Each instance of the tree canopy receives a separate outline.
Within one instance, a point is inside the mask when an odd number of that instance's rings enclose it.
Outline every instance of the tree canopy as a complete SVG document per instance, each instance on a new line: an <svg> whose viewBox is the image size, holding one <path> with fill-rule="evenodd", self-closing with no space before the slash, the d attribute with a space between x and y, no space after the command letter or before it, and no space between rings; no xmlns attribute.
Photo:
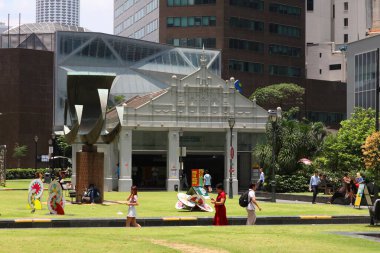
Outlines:
<svg viewBox="0 0 380 253"><path fill-rule="evenodd" d="M294 107L301 107L303 104L303 97L305 93L305 89L293 83L281 83L279 84L275 84L261 88L259 88L252 94L250 98L251 100L256 99L257 104L266 109L273 109L279 106L285 111L287 111Z"/></svg>
<svg viewBox="0 0 380 253"><path fill-rule="evenodd" d="M332 170L339 173L359 171L364 169L364 164L362 158L362 146L365 142L366 138L375 131L375 111L371 109L356 108L351 118L341 122L341 126L336 135L332 135L326 138L323 149L324 149L323 156L325 159L324 163L327 169Z"/></svg>

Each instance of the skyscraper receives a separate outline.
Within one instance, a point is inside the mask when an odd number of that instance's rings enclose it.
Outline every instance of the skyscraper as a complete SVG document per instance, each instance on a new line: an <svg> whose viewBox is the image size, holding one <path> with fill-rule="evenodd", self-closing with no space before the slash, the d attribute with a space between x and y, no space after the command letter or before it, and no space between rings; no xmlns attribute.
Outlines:
<svg viewBox="0 0 380 253"><path fill-rule="evenodd" d="M68 25L72 25L79 26L80 0L36 0L36 23L59 23Z"/></svg>

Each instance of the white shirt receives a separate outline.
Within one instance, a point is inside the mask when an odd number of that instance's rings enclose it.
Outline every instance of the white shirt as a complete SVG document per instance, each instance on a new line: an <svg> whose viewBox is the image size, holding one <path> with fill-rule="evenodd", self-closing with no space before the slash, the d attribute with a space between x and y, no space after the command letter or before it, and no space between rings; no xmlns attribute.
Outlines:
<svg viewBox="0 0 380 253"><path fill-rule="evenodd" d="M252 201L250 200L255 199L255 194L254 190L250 189L249 190L248 196L249 204L248 202L247 210L255 210L255 206L252 202Z"/></svg>

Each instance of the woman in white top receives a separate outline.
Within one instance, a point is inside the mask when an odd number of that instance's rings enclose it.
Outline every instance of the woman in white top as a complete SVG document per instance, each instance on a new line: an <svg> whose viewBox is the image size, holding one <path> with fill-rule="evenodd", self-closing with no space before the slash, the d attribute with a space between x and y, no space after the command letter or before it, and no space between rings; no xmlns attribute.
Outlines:
<svg viewBox="0 0 380 253"><path fill-rule="evenodd" d="M126 223L126 227L141 227L136 221L136 217L137 215L136 210L136 206L140 205L138 203L137 188L136 186L132 186L131 189L131 193L127 200L127 205L129 206Z"/></svg>

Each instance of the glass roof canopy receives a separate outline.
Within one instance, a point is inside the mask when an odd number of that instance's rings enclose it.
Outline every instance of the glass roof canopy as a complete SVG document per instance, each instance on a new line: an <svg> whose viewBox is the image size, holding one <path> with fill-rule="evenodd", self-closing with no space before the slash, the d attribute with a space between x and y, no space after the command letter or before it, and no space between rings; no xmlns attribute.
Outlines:
<svg viewBox="0 0 380 253"><path fill-rule="evenodd" d="M112 85L111 92L111 96L122 95L127 99L137 95L143 95L161 90L167 88L171 84L173 75L182 78L196 71L200 66L200 60L202 53L207 61L207 67L220 77L221 73L221 53L217 50L207 50L175 47L168 45L105 34L88 32L78 32L58 31L56 34L56 59L55 112L55 126L59 127L63 125L63 110L64 101L67 96L66 86L67 80L67 75L78 73L95 73L100 75L109 73L113 73L117 76Z"/></svg>
<svg viewBox="0 0 380 253"><path fill-rule="evenodd" d="M91 31L87 29L82 27L66 25L58 23L27 23L29 24L24 24L20 26L14 27L10 29L9 30L9 34L29 34L36 33L40 34L47 33L54 33L57 31L66 31L85 32L89 32ZM2 33L4 34L8 34L8 30L4 32Z"/></svg>

